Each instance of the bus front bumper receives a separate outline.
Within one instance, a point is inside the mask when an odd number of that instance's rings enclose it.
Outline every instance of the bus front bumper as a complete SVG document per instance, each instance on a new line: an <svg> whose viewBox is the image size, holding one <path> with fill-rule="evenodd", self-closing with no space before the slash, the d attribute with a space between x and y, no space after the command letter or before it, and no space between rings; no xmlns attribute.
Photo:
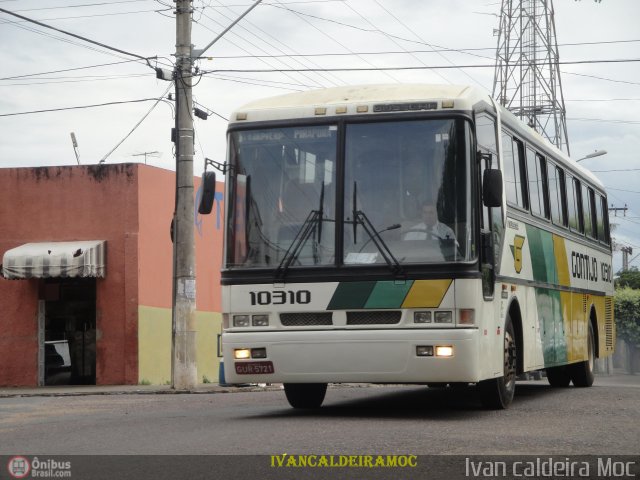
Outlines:
<svg viewBox="0 0 640 480"><path fill-rule="evenodd" d="M405 329L401 330L356 330L261 332L226 332L222 335L225 371L225 382L230 383L397 383L476 382L481 380L478 329L431 329L425 330ZM250 358L236 359L236 350L241 350ZM451 356L437 356L436 353L448 353L446 348L437 347L451 347ZM433 355L429 356L429 347L433 348ZM259 359L250 355L257 352Z"/></svg>

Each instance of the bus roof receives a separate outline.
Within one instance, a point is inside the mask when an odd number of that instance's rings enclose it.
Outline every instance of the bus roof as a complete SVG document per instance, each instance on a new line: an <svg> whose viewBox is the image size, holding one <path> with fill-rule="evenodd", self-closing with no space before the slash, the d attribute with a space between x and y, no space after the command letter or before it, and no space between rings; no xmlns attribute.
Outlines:
<svg viewBox="0 0 640 480"><path fill-rule="evenodd" d="M282 95L254 101L243 106L232 115L231 123L237 122L239 113L248 115L246 121L260 121L308 117L317 118L316 107L327 108L326 116L333 116L337 112L331 107L347 107L345 114L364 113L356 111L358 106L369 106L369 113L373 113L372 105L382 103L400 102L405 103L450 100L456 101L455 110L471 110L472 105L481 99L488 100L488 95L475 88L467 86L419 84L386 84L384 85L361 85L337 87L307 91Z"/></svg>
<svg viewBox="0 0 640 480"><path fill-rule="evenodd" d="M481 104L485 104L490 111L494 111L492 99L486 91L476 87L460 85L416 84L372 84L335 87L287 94L253 101L232 112L230 126L251 122L258 122L294 119L339 117L343 115L374 115L388 112L429 110L436 111L443 110L443 101L452 101L444 110L463 111L470 112ZM563 152L504 108L500 106L503 123L519 134L538 145L544 147L545 153L580 175L604 190L601 181L588 170L572 160ZM374 110L374 105L388 105L391 109Z"/></svg>

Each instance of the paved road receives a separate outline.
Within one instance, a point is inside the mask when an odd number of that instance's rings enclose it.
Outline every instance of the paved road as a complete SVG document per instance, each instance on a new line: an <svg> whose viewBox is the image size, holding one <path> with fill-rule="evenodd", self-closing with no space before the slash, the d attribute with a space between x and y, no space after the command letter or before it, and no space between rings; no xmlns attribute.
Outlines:
<svg viewBox="0 0 640 480"><path fill-rule="evenodd" d="M266 454L294 453L351 454L547 454L566 455L589 454L639 454L640 449L640 383L637 378L620 376L615 378L599 377L594 387L587 389L551 389L544 381L519 383L513 407L505 411L488 411L481 408L473 390L447 391L415 386L330 387L322 410L299 411L289 408L282 391L193 394L138 394L0 398L0 455L137 454Z"/></svg>

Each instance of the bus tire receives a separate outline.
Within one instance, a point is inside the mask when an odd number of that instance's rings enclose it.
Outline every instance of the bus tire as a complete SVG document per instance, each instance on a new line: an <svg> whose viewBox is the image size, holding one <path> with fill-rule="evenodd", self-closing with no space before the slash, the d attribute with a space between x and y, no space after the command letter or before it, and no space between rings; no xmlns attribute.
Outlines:
<svg viewBox="0 0 640 480"><path fill-rule="evenodd" d="M284 388L286 397L291 407L303 409L312 409L320 407L324 399L327 388L327 383L305 383L293 384L285 383Z"/></svg>
<svg viewBox="0 0 640 480"><path fill-rule="evenodd" d="M493 409L505 409L510 405L514 397L517 369L517 347L514 330L510 317L507 315L504 331L504 351L503 355L504 361L504 374L500 377L479 382L478 387L482 403L486 408Z"/></svg>
<svg viewBox="0 0 640 480"><path fill-rule="evenodd" d="M570 365L567 368L571 379L575 387L588 387L592 386L594 379L595 350L595 346L593 330L591 323L589 323L587 342L588 359L585 361Z"/></svg>
<svg viewBox="0 0 640 480"><path fill-rule="evenodd" d="M571 380L567 367L563 366L556 367L552 367L546 368L546 374L548 382L552 388L564 388L568 386Z"/></svg>

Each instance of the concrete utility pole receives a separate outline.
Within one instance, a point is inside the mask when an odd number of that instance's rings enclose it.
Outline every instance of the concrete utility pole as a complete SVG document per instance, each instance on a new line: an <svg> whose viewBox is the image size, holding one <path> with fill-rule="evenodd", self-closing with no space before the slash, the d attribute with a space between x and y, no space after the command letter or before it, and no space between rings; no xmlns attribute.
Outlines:
<svg viewBox="0 0 640 480"><path fill-rule="evenodd" d="M630 255L634 252L633 251L632 247L626 246L621 248L622 254L623 254L622 265L622 271L626 271L625 272L629 270L629 259L628 261L629 255Z"/></svg>
<svg viewBox="0 0 640 480"><path fill-rule="evenodd" d="M173 221L174 231L173 239L174 259L173 294L172 329L172 389L188 389L197 386L196 339L196 327L195 318L196 296L194 225L193 221L194 211L193 158L194 154L194 130L192 112L192 76L193 66L191 38L191 21L192 11L191 0L176 0L176 63L174 73L176 96L176 125L174 138L176 147L176 203Z"/></svg>

